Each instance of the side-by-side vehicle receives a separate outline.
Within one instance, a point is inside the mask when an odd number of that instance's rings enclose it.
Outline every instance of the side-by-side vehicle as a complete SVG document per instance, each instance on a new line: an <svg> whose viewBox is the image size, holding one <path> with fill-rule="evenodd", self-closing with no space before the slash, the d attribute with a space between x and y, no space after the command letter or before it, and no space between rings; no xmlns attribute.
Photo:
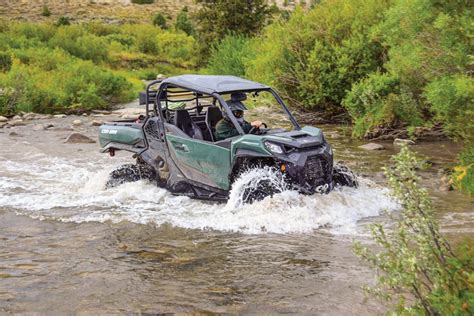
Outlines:
<svg viewBox="0 0 474 316"><path fill-rule="evenodd" d="M146 91L140 94L140 104L146 107L145 115L135 120L125 120L109 122L99 127L99 139L102 152L108 152L112 156L119 150L132 152L137 163L124 166L113 171L108 182L109 186L143 178L150 179L173 193L186 195L196 198L214 200L226 200L234 182L243 172L253 168L273 168L282 175L291 187L305 194L312 194L316 192L328 192L338 185L357 186L356 178L345 168L334 168L333 163L333 151L319 128L308 126L301 127L279 96L270 86L232 76L183 75L152 82L147 85ZM229 103L246 99L253 100L267 93L267 99L273 99L272 107L281 111L287 117L289 129L271 128L270 123L259 128L254 127L246 134L229 107ZM225 117L238 132L238 136L220 140L216 138L216 124ZM258 196L249 196L249 201L264 197L266 193L258 192ZM268 195L273 192L269 188Z"/></svg>

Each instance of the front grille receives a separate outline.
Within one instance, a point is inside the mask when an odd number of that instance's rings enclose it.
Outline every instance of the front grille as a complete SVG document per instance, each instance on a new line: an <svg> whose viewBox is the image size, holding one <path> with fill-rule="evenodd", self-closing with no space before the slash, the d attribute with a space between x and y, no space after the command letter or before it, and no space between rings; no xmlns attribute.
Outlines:
<svg viewBox="0 0 474 316"><path fill-rule="evenodd" d="M307 160L305 166L305 178L308 180L320 180L318 179L324 180L326 179L328 172L328 165L327 161L323 158L319 156L310 156Z"/></svg>

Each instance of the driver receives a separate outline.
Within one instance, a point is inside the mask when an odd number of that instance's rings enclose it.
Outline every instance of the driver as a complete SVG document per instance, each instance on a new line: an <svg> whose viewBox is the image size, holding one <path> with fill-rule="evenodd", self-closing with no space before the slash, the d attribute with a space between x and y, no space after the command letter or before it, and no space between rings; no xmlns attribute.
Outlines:
<svg viewBox="0 0 474 316"><path fill-rule="evenodd" d="M258 120L250 123L244 120L244 111L247 110L246 106L241 102L246 100L246 93L231 93L231 99L226 101L230 109L245 133L249 133L249 132L253 127L257 128L261 127L263 123ZM223 117L216 125L216 130L215 135L216 141L222 140L227 138L236 136L240 135L238 131L230 119L225 111L223 111Z"/></svg>

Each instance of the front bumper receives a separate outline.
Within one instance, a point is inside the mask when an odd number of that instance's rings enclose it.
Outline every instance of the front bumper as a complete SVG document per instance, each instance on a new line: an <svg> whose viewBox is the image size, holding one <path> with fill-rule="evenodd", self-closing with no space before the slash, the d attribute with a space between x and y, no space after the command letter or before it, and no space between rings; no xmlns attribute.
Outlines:
<svg viewBox="0 0 474 316"><path fill-rule="evenodd" d="M280 165L285 165L284 172L290 183L299 191L304 194L323 193L329 192L333 187L333 181L332 177L333 169L333 156L331 148L329 144L325 143L321 145L313 148L303 149L297 149L287 154L285 158L280 157L279 161Z"/></svg>

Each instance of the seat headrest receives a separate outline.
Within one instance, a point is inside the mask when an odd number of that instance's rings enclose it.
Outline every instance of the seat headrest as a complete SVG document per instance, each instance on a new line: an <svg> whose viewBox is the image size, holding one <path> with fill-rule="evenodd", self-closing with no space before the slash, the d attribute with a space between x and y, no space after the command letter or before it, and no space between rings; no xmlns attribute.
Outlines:
<svg viewBox="0 0 474 316"><path fill-rule="evenodd" d="M247 98L246 94L244 93L232 93L231 96L231 101L234 102L241 101L245 101Z"/></svg>

